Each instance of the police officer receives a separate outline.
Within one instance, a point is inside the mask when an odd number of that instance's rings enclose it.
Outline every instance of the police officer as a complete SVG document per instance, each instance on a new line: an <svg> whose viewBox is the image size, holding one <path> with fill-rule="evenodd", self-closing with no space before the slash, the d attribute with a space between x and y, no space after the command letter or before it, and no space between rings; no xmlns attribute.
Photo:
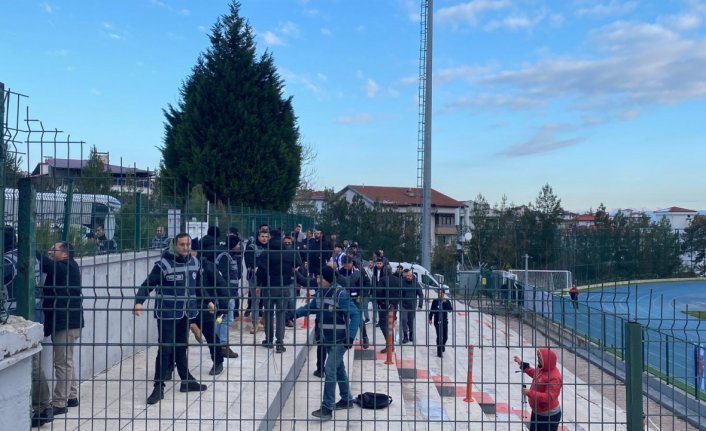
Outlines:
<svg viewBox="0 0 706 431"><path fill-rule="evenodd" d="M191 255L191 239L187 233L180 233L176 237L169 250L164 252L160 260L156 262L147 278L142 284L136 295L133 315L140 316L143 310L143 305L152 290L157 289L154 314L158 324L158 336L159 348L155 363L154 389L147 400L147 404L155 404L164 398L165 381L170 379L175 365L181 381L180 392L203 391L207 385L199 384L189 371L187 360L187 341L190 319L197 318L199 296L197 292L201 283L202 269L199 260ZM207 304L209 313L215 313L215 303L211 301Z"/></svg>
<svg viewBox="0 0 706 431"><path fill-rule="evenodd" d="M227 238L227 248L220 250L215 259L215 263L216 267L227 283L228 297L228 311L224 314L222 323L217 327L219 341L223 344L222 351L223 356L227 358L238 358L238 354L229 347L228 329L236 317L239 317L240 262L242 257L240 239L237 235L229 235Z"/></svg>
<svg viewBox="0 0 706 431"><path fill-rule="evenodd" d="M346 350L352 348L360 322L360 313L346 291L335 283L335 270L329 266L324 266L319 277L321 292L308 305L298 308L295 316L300 317L316 312L321 319L321 335L328 354L328 358L325 365L325 380L321 408L311 413L323 421L331 419L333 410L350 409L354 404L350 389L349 381L343 360L343 356ZM338 386L341 399L334 403L336 384Z"/></svg>

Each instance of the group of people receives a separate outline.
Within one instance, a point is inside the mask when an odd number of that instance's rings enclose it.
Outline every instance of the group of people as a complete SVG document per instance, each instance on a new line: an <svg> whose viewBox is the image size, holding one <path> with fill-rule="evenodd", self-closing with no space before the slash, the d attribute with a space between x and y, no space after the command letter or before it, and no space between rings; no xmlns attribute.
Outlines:
<svg viewBox="0 0 706 431"><path fill-rule="evenodd" d="M251 317L253 335L264 327L265 337L261 345L278 353L285 352L284 330L300 317L313 315L317 353L316 376L325 378L321 407L311 414L323 420L331 419L335 410L352 408L354 402L343 357L359 337L363 349L371 347L366 325L371 322L368 303L373 300L378 314L372 316L385 340L388 336L388 321L399 321L402 344L414 343L416 313L423 308L424 294L412 270L399 266L393 270L381 249L366 263L357 243L348 241L339 244L325 238L322 229L315 229L311 235L301 235L301 224L288 234L261 224L254 241L242 241L234 227L222 239L218 227L212 226L201 240L197 251L193 250L191 237L184 232L159 246L168 245L136 293L133 314L141 317L146 299L156 290L153 312L157 321L159 349L155 360L154 387L146 404L155 404L164 398L165 383L171 379L175 367L181 380L180 392L203 391L207 388L189 372L187 357L189 329L195 327L206 340L213 365L208 374L217 375L223 371L224 358L238 358L229 345L228 328L236 318ZM80 268L74 259L72 244L57 241L46 254L37 253L37 274L46 274L37 296L41 301L39 320L43 320L45 336L52 336L56 382L52 397L38 357L33 361L33 426L40 426L79 404L78 388L73 365L73 351L84 325ZM533 411L532 429L555 429L562 414L557 400L562 386L555 353L548 349L539 349L536 369L515 357L522 370L533 378L532 386L522 389ZM428 323L435 328L437 356L442 358L448 338L449 315L454 309L442 289L428 310ZM14 230L5 228L4 285L12 292L17 262ZM299 287L306 289L306 304L296 309ZM340 400L335 402L335 386L339 388ZM241 311L240 298L245 299L249 299ZM386 343L382 353L395 345Z"/></svg>

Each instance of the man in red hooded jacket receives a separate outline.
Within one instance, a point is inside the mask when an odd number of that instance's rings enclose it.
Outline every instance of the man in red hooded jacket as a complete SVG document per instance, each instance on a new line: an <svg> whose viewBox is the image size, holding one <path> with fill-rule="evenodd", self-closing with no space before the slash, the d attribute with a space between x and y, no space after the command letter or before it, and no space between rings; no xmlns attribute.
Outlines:
<svg viewBox="0 0 706 431"><path fill-rule="evenodd" d="M517 355L513 358L523 372L533 379L530 387L521 389L526 398L532 411L529 431L557 431L561 418L561 409L559 398L562 386L562 376L557 366L557 358L555 353L548 348L537 349L537 368L532 368L529 363L522 361Z"/></svg>

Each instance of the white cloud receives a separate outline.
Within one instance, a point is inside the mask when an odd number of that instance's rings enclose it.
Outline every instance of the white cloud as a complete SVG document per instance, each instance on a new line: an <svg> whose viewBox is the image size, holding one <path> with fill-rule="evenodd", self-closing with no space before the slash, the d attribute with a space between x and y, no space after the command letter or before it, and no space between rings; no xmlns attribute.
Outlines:
<svg viewBox="0 0 706 431"><path fill-rule="evenodd" d="M445 84L460 79L471 81L480 77L483 73L487 72L487 68L464 66L458 66L460 67L447 68L441 69L433 75L435 85L436 84ZM418 84L420 78L416 77L408 77L410 78L405 78L409 84Z"/></svg>
<svg viewBox="0 0 706 431"><path fill-rule="evenodd" d="M120 29L115 27L112 23L108 22L102 22L101 25L104 34L109 38L115 40L122 40L126 39L126 32Z"/></svg>
<svg viewBox="0 0 706 431"><path fill-rule="evenodd" d="M464 3L439 9L435 14L435 20L442 24L448 23L453 25L466 24L473 26L477 25L480 16L487 12L503 10L512 7L511 3L507 0L474 0Z"/></svg>
<svg viewBox="0 0 706 431"><path fill-rule="evenodd" d="M99 90L95 88L91 88L89 91L91 95L96 96L101 96L102 94Z"/></svg>
<svg viewBox="0 0 706 431"><path fill-rule="evenodd" d="M573 130L573 126L559 125L546 125L536 132L534 136L527 141L518 143L513 145L508 148L497 153L498 155L514 157L530 156L548 153L576 145L584 140L581 138L565 138L563 139L558 136L563 132Z"/></svg>
<svg viewBox="0 0 706 431"><path fill-rule="evenodd" d="M569 98L580 101L582 109L604 109L608 107L631 109L657 104L671 104L697 99L706 99L706 77L702 72L706 67L706 39L687 39L665 27L655 24L618 22L595 30L591 33L589 39L604 56L597 58L549 58L533 64L528 64L518 69L485 74L477 82L485 85L514 89L518 96L548 101L552 99Z"/></svg>
<svg viewBox="0 0 706 431"><path fill-rule="evenodd" d="M359 25L355 28L355 31L361 33L365 31L366 29L366 28L363 24Z"/></svg>
<svg viewBox="0 0 706 431"><path fill-rule="evenodd" d="M280 24L279 31L282 35L290 37L299 37L300 31L298 25L290 21L285 22Z"/></svg>
<svg viewBox="0 0 706 431"><path fill-rule="evenodd" d="M622 2L618 0L612 0L608 3L593 4L587 7L580 8L574 13L579 16L604 17L622 15L632 12L637 6L637 1L630 1Z"/></svg>
<svg viewBox="0 0 706 431"><path fill-rule="evenodd" d="M54 13L53 12L53 8L48 2L44 2L40 4L42 11L48 14Z"/></svg>
<svg viewBox="0 0 706 431"><path fill-rule="evenodd" d="M365 87L365 91L368 98L374 98L377 94L379 91L379 86L374 80L369 78L366 83Z"/></svg>
<svg viewBox="0 0 706 431"><path fill-rule="evenodd" d="M269 46L271 46L284 45L284 41L274 33L270 31L265 31L262 36L265 43Z"/></svg>
<svg viewBox="0 0 706 431"><path fill-rule="evenodd" d="M550 24L554 27L560 27L565 21L565 17L561 14L551 14L549 18L549 20Z"/></svg>
<svg viewBox="0 0 706 431"><path fill-rule="evenodd" d="M662 24L677 31L688 31L698 29L703 23L703 17L695 13L684 13L686 14L675 15L664 17L658 21Z"/></svg>
<svg viewBox="0 0 706 431"><path fill-rule="evenodd" d="M50 53L51 56L58 57L67 57L69 53L67 49L59 49L51 52Z"/></svg>
<svg viewBox="0 0 706 431"><path fill-rule="evenodd" d="M320 81L324 81L324 82L328 81L328 76L320 72L318 74L317 72L317 77Z"/></svg>
<svg viewBox="0 0 706 431"><path fill-rule="evenodd" d="M177 11L178 14L184 16L189 16L191 15L191 11L188 9L181 9Z"/></svg>
<svg viewBox="0 0 706 431"><path fill-rule="evenodd" d="M522 15L514 15L508 16L500 20L493 20L483 27L487 31L491 31L499 29L507 29L512 31L521 30L531 30L539 24L544 19L545 15L543 12L532 18Z"/></svg>
<svg viewBox="0 0 706 431"><path fill-rule="evenodd" d="M207 28L205 26L201 25L197 26L197 31L202 32L200 33L205 33L207 32Z"/></svg>
<svg viewBox="0 0 706 431"><path fill-rule="evenodd" d="M335 120L335 124L348 125L353 125L366 124L372 122L374 118L372 115L365 113L359 113L361 114L356 114L348 116L339 117L339 118Z"/></svg>
<svg viewBox="0 0 706 431"><path fill-rule="evenodd" d="M320 31L323 36L327 36L328 37L333 35L331 34L333 34L331 30L327 28L321 28L321 30Z"/></svg>
<svg viewBox="0 0 706 431"><path fill-rule="evenodd" d="M441 113L447 114L468 109L477 109L498 108L516 110L521 110L534 109L538 107L543 106L543 102L534 98L520 95L486 94L482 94L473 97L463 96L449 103L442 107Z"/></svg>

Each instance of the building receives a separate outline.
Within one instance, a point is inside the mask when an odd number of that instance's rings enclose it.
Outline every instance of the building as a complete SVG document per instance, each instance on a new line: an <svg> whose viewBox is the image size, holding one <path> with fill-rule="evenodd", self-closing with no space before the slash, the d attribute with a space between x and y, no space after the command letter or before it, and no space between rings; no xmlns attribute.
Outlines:
<svg viewBox="0 0 706 431"><path fill-rule="evenodd" d="M338 192L338 195L343 195L350 203L355 196L359 196L371 208L376 202L394 207L398 212L420 214L422 205L422 189L418 188L374 186L348 185ZM460 215L464 207L463 203L432 189L431 204L431 230L432 248L438 244L450 245L456 242L458 234L457 226L460 222Z"/></svg>
<svg viewBox="0 0 706 431"><path fill-rule="evenodd" d="M155 173L154 171L109 164L107 155L100 155L105 171L111 174L113 181L111 190L117 192L133 192L148 193L153 189ZM59 179L80 177L83 171L89 165L89 160L73 159L59 159L48 157L41 163L37 164L30 176L38 183L44 179L61 180Z"/></svg>
<svg viewBox="0 0 706 431"><path fill-rule="evenodd" d="M659 210L654 212L654 219L657 223L665 219L669 221L672 228L682 233L684 229L688 227L695 216L698 215L698 211L677 207L670 207L668 208Z"/></svg>

